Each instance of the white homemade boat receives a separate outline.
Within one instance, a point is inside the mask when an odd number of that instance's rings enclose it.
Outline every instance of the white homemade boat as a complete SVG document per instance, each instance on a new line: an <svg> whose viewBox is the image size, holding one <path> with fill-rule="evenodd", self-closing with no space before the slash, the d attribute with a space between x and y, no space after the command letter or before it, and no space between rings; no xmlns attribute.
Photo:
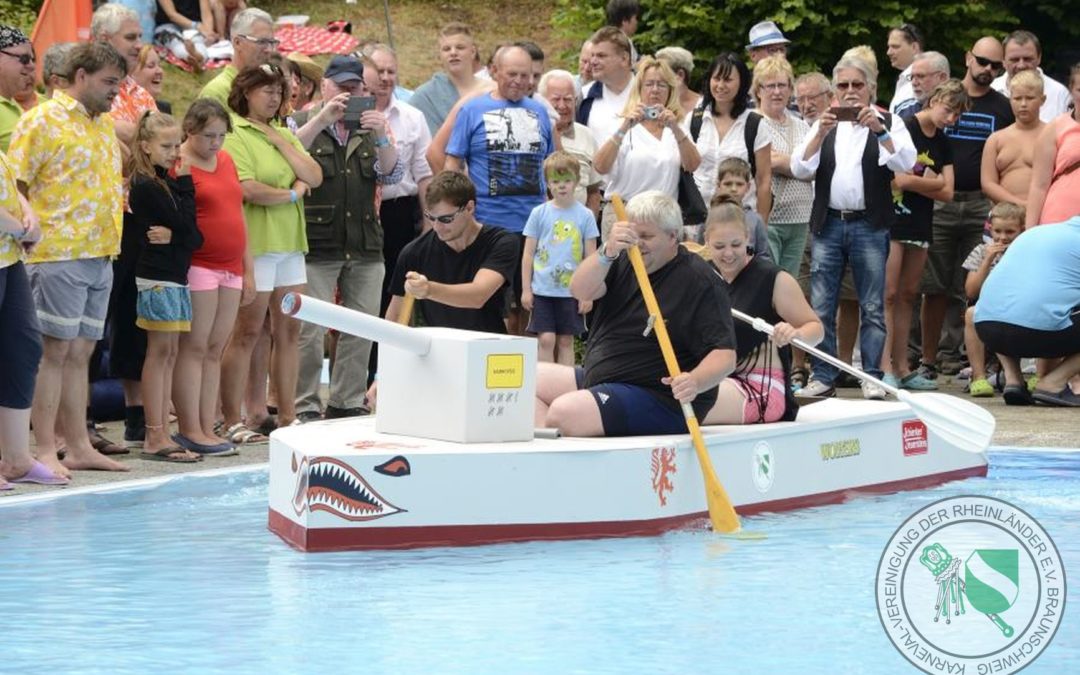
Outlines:
<svg viewBox="0 0 1080 675"><path fill-rule="evenodd" d="M708 518L701 470L688 435L615 438L566 438L494 443L459 443L377 432L372 417L285 427L271 435L269 528L299 550L316 551L470 545L516 541L654 535ZM987 474L986 454L962 450L928 429L904 403L830 399L804 407L794 423L704 428L709 455L738 513L746 515L840 502L852 494L918 489L948 481ZM417 432L423 433L424 420L416 419Z"/></svg>

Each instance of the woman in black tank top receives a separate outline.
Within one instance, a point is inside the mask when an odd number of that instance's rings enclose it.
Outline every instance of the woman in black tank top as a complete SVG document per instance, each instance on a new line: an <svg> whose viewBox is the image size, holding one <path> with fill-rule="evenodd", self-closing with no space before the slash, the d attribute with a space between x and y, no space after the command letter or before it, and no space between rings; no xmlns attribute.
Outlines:
<svg viewBox="0 0 1080 675"><path fill-rule="evenodd" d="M717 402L705 419L705 424L745 424L795 420L798 406L792 393L789 378L791 366L791 340L796 338L815 346L823 337L823 327L794 278L771 262L756 256L748 243L749 231L741 205L730 199L710 209L705 232L706 245L702 252L728 284L732 307L752 316L761 318L775 326L772 339L742 322L736 320L737 364L734 372L720 384Z"/></svg>

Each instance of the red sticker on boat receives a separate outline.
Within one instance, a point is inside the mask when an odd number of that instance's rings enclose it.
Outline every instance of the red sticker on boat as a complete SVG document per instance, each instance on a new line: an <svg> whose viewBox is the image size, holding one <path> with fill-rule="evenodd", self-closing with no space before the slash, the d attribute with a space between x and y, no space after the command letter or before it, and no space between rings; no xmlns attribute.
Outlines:
<svg viewBox="0 0 1080 675"><path fill-rule="evenodd" d="M909 456L922 455L928 453L928 434L926 425L921 420L906 420L902 423L903 445L903 452L904 456Z"/></svg>

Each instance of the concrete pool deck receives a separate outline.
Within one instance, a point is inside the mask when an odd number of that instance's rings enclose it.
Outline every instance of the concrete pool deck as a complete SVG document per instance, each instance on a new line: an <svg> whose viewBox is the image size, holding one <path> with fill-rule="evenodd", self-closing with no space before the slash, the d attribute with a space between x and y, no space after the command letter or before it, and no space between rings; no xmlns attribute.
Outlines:
<svg viewBox="0 0 1080 675"><path fill-rule="evenodd" d="M963 385L952 382L951 378L943 377L942 391L976 403L991 411L997 420L997 427L993 439L993 445L1014 448L1065 448L1080 451L1080 410L1042 406L1020 407L1006 406L1000 395L987 399L974 399L961 392ZM268 459L268 444L240 446L240 454L231 457L209 458L196 464L178 464L144 460L138 457L138 450L114 458L130 466L132 471L120 473L86 471L78 472L69 487L61 488L31 485L16 485L14 490L0 492L0 497L23 496L95 486L111 486L125 482L161 478L176 474L264 465ZM103 433L106 437L118 442L122 437L123 422L110 422ZM857 398L861 396L860 388L838 389L839 396L846 398Z"/></svg>

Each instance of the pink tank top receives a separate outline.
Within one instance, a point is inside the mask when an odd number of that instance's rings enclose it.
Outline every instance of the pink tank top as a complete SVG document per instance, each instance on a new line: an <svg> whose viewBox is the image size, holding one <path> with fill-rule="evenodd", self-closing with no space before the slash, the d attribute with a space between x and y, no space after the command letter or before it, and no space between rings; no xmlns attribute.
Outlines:
<svg viewBox="0 0 1080 675"><path fill-rule="evenodd" d="M1040 219L1042 224L1062 222L1080 213L1080 166L1065 174L1061 173L1080 162L1080 123L1076 122L1070 114L1066 113L1053 121L1057 132L1057 148L1055 157L1052 183L1048 191Z"/></svg>

